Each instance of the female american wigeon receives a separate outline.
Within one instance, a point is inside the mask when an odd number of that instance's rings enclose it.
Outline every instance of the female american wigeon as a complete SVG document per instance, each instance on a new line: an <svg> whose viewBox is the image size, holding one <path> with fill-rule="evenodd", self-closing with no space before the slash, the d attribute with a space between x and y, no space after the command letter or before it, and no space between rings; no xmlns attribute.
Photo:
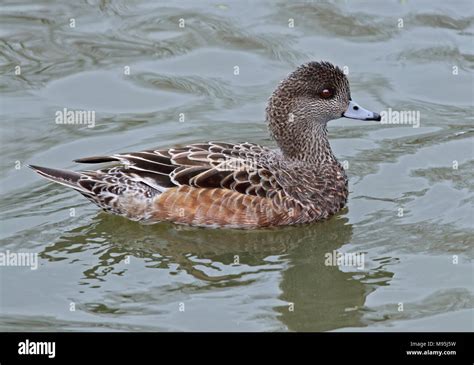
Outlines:
<svg viewBox="0 0 474 365"><path fill-rule="evenodd" d="M332 152L327 135L327 122L342 117L365 120L381 120L379 115L364 109L352 101L348 79L340 69L327 62L311 62L298 68L280 83L270 98L266 110L266 119L271 133L280 148L276 150L250 143L232 143L208 142L173 148L92 157L75 160L80 163L102 163L115 162L114 166L99 170L75 172L36 166L30 166L43 177L76 190L106 211L137 221L152 223L163 221L210 227L253 228L307 223L324 219L336 213L346 204L348 193L348 181L343 168Z"/></svg>

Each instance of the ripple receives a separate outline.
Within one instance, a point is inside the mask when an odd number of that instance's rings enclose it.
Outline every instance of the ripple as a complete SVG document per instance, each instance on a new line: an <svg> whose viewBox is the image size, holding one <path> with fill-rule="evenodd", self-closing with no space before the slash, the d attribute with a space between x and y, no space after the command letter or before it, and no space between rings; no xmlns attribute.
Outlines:
<svg viewBox="0 0 474 365"><path fill-rule="evenodd" d="M349 12L335 4L304 2L304 3L288 5L284 6L282 10L288 17L284 20L287 22L289 17L295 17L297 23L314 31L321 35L329 35L353 38L355 41L379 41L386 40L394 36L398 31L396 27L387 27L387 21L384 19L374 21L373 17L362 12ZM281 15L279 19L284 19Z"/></svg>
<svg viewBox="0 0 474 365"><path fill-rule="evenodd" d="M370 308L364 313L364 322L369 323L375 322L387 325L402 320L411 320L424 318L436 315L442 313L447 313L465 309L472 309L474 306L474 294L468 290L459 288L459 289L440 290L418 301L403 303L406 310L398 311L398 302Z"/></svg>
<svg viewBox="0 0 474 365"><path fill-rule="evenodd" d="M417 25L429 27L434 28L442 28L458 30L466 30L474 24L474 17L472 16L465 17L459 18L455 18L448 15L436 14L418 14L413 16L414 22Z"/></svg>

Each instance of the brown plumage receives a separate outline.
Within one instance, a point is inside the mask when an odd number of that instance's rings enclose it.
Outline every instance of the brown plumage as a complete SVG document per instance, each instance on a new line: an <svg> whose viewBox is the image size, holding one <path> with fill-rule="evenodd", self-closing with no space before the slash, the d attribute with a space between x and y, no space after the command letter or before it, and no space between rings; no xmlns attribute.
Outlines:
<svg viewBox="0 0 474 365"><path fill-rule="evenodd" d="M279 85L270 99L267 108L267 122L280 150L273 150L251 143L237 143L207 142L180 147L84 158L76 161L82 163L114 163L115 166L95 171L75 172L32 166L41 175L53 181L73 188L82 194L106 211L146 223L164 221L210 227L256 228L313 222L333 215L346 204L348 192L346 175L331 150L327 137L327 121L344 116L357 119L380 120L379 115L367 111L351 101L348 81L340 69L326 62L312 62L300 67Z"/></svg>

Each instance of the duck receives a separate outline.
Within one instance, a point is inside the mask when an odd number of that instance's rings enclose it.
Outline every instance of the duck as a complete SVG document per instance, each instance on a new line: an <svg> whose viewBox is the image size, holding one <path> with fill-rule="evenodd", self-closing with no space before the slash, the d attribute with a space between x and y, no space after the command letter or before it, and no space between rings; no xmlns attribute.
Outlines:
<svg viewBox="0 0 474 365"><path fill-rule="evenodd" d="M380 115L365 109L352 100L348 78L340 68L326 61L312 61L300 66L281 81L268 100L266 111L266 122L278 148L271 148L250 142L234 143L212 141L172 147L81 158L73 162L89 164L109 164L98 170L73 171L30 165L33 170L46 179L76 190L104 211L146 224L165 222L212 228L234 228L253 229L304 224L325 220L334 215L346 206L348 197L348 179L343 167L332 151L328 138L328 122L342 117L370 121L381 121Z"/></svg>

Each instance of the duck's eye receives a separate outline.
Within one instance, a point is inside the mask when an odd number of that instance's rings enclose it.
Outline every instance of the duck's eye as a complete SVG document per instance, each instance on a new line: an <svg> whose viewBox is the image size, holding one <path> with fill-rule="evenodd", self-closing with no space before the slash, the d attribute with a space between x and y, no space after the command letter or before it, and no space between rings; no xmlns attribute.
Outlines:
<svg viewBox="0 0 474 365"><path fill-rule="evenodd" d="M333 91L331 89L327 88L326 88L321 91L320 90L319 96L324 99L327 99L332 97L333 95Z"/></svg>

